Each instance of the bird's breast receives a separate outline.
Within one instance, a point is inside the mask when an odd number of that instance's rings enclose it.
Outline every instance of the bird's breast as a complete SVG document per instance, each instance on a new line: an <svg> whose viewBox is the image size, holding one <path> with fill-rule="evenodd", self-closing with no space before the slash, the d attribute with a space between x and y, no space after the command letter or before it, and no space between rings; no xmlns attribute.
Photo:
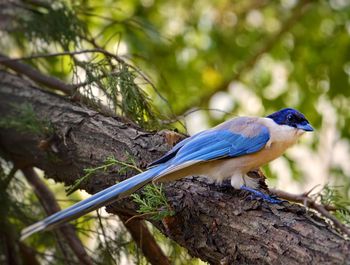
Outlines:
<svg viewBox="0 0 350 265"><path fill-rule="evenodd" d="M260 167L281 156L286 150L288 148L294 143L290 142L272 142L264 148L258 152L240 157L238 157L234 159L236 164L240 167L242 173L247 173L248 171L256 169Z"/></svg>

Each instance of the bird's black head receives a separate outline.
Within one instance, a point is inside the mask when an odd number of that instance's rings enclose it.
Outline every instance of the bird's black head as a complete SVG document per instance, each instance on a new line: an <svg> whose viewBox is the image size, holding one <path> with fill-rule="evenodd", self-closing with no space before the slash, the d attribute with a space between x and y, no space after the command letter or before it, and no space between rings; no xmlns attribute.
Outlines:
<svg viewBox="0 0 350 265"><path fill-rule="evenodd" d="M270 118L280 125L285 125L296 128L301 129L305 131L311 131L315 130L313 128L303 114L296 110L291 108L286 108L278 111L267 116L267 118Z"/></svg>

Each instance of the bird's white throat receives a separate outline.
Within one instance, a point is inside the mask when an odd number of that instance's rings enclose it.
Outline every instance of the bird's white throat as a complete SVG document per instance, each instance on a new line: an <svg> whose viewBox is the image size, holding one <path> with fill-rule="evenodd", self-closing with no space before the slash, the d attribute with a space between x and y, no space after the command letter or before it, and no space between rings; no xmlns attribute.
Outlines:
<svg viewBox="0 0 350 265"><path fill-rule="evenodd" d="M290 143L291 145L295 143L298 139L304 132L303 130L286 125L280 125L275 122L271 119L269 118L262 118L261 120L263 125L264 125L269 128L270 135L270 139L266 146L268 146L276 142L281 142Z"/></svg>

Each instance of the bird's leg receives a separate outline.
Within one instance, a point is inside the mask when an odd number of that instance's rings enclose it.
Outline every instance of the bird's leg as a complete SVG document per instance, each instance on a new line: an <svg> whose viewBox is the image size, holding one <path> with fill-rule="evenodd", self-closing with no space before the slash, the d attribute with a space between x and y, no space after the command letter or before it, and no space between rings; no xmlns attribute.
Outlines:
<svg viewBox="0 0 350 265"><path fill-rule="evenodd" d="M230 192L235 189L231 184L230 180L228 179L226 179L219 183L216 183L216 185L221 191Z"/></svg>
<svg viewBox="0 0 350 265"><path fill-rule="evenodd" d="M268 202L272 204L279 204L285 201L277 198L277 196L271 195L269 195L261 191L248 187L244 185L243 185L239 188L242 190L243 190L247 191L251 193L250 198L253 199L261 199L264 201Z"/></svg>
<svg viewBox="0 0 350 265"><path fill-rule="evenodd" d="M243 185L241 185L240 189L243 190L250 192L250 196L248 196L252 199L259 199L259 198L267 202L274 204L278 204L284 202L284 200L282 200L278 199L276 195L271 195L265 181L266 177L260 169L257 169L252 171L248 172L246 178L243 178L246 180Z"/></svg>
<svg viewBox="0 0 350 265"><path fill-rule="evenodd" d="M271 196L265 181L266 178L263 173L260 169L256 169L247 173L246 175L242 175L239 171L238 173L232 175L231 180L225 180L220 184L220 188L227 190L234 188L234 189L238 189L247 191L251 194L247 198L254 199L261 199L272 204L278 204L284 202L284 201L277 198L277 196L272 195Z"/></svg>
<svg viewBox="0 0 350 265"><path fill-rule="evenodd" d="M270 194L270 192L266 183L266 177L262 171L261 169L254 169L256 170L252 170L247 173L246 176L250 183L254 185L255 186L250 185L246 185L246 181L243 185L249 186L264 192L267 194Z"/></svg>

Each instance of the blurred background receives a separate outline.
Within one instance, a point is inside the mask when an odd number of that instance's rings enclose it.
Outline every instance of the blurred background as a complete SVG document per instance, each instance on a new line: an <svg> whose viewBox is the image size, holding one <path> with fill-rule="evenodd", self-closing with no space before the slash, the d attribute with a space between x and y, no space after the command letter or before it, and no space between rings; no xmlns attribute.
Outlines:
<svg viewBox="0 0 350 265"><path fill-rule="evenodd" d="M224 0L172 1L150 0L132 1L128 0L112 1L103 0L57 1L13 1L0 1L0 52L4 55L15 58L47 54L53 55L28 58L24 61L47 75L56 77L68 83L77 84L80 91L88 96L111 106L117 114L125 115L148 129L175 128L180 132L192 134L215 125L229 118L240 115L265 116L284 107L296 108L304 114L316 130L303 136L299 144L289 150L285 155L264 168L270 186L294 193L300 193L319 185L316 190L320 191L326 185L334 187L344 200L348 200L350 195L350 55L350 2L346 0L322 0L316 1L278 0ZM123 91L123 83L131 79L132 96ZM64 197L63 188L56 187ZM134 260L135 265L146 261ZM56 54L69 51L65 56ZM101 48L106 52L95 52ZM73 51L85 51L77 54Z"/></svg>

